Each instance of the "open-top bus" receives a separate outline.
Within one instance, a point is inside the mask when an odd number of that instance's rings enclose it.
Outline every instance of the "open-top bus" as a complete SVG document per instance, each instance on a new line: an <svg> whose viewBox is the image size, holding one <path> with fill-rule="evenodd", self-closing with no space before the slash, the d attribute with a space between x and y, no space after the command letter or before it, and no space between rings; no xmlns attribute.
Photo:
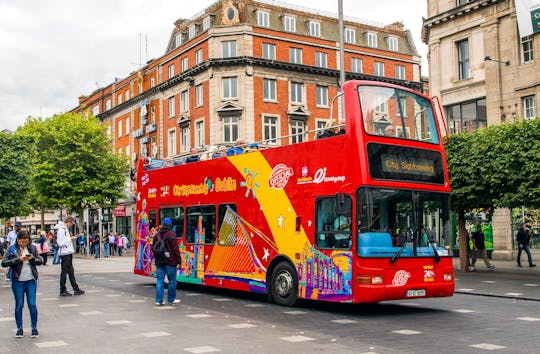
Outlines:
<svg viewBox="0 0 540 354"><path fill-rule="evenodd" d="M268 294L270 299L280 305L292 305L298 298L357 303L412 298L452 296L454 289L454 272L449 248L449 181L442 138L443 122L431 99L413 90L387 83L367 81L349 81L344 86L344 122L336 129L316 132L317 137L308 141L190 163L146 159L139 162L137 174L137 221L135 274L155 276L151 249L152 237L163 218L171 218L183 262L177 272L177 281Z"/></svg>

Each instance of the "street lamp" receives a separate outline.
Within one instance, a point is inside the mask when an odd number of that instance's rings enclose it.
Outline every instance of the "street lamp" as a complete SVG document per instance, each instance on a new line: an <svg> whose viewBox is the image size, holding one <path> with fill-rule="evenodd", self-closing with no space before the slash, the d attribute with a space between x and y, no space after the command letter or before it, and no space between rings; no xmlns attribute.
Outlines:
<svg viewBox="0 0 540 354"><path fill-rule="evenodd" d="M506 66L510 66L510 62L509 60L505 61L497 60L499 59L494 59L489 56L486 56L484 59L484 61L492 61L505 64Z"/></svg>

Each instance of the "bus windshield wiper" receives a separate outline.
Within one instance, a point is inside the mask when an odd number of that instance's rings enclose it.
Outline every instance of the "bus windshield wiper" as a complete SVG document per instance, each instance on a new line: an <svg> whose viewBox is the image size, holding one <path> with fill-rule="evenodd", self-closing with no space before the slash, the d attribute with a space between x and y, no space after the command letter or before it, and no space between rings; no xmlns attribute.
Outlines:
<svg viewBox="0 0 540 354"><path fill-rule="evenodd" d="M401 254L406 246L407 242L409 238L408 235L412 232L410 231L412 230L408 229L405 235L404 242L402 240L402 244L401 246L394 256L390 259L390 263L394 263L401 255Z"/></svg>
<svg viewBox="0 0 540 354"><path fill-rule="evenodd" d="M421 231L421 232L427 236L427 240L428 244L430 244L433 250L434 254L434 258L437 263L440 259L440 256L437 251L435 244L435 242L430 242L434 240L432 240L432 236L423 225L420 225Z"/></svg>

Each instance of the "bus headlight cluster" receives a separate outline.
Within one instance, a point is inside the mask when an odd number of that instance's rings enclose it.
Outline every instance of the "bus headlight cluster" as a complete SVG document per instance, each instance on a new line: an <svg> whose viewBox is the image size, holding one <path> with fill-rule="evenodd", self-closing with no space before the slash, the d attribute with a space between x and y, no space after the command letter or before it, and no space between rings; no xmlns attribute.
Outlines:
<svg viewBox="0 0 540 354"><path fill-rule="evenodd" d="M357 276L356 279L356 284L370 284L372 285L383 284L383 277L379 276Z"/></svg>
<svg viewBox="0 0 540 354"><path fill-rule="evenodd" d="M444 281L452 281L453 279L453 274L451 273L445 273L443 277Z"/></svg>

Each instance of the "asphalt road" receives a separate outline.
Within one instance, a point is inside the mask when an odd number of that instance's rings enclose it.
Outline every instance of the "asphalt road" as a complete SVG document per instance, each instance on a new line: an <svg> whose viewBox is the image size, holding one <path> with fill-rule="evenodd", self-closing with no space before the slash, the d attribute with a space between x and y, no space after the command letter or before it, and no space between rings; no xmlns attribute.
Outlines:
<svg viewBox="0 0 540 354"><path fill-rule="evenodd" d="M457 273L456 296L449 298L408 300L365 305L333 304L301 300L294 309L269 304L264 296L193 286L181 285L178 294L182 302L175 306L154 307L155 280L131 274L132 259L116 257L111 260L75 259L75 265L78 281L87 294L71 298L58 297L58 280L59 266L42 266L38 298L40 338L30 338L28 310L24 309L25 338L14 338L13 299L9 283L0 284L0 323L2 343L0 353L177 353L372 353L537 353L539 341L537 335L540 318L540 277L538 272L522 273L504 272L501 266L494 272Z"/></svg>

